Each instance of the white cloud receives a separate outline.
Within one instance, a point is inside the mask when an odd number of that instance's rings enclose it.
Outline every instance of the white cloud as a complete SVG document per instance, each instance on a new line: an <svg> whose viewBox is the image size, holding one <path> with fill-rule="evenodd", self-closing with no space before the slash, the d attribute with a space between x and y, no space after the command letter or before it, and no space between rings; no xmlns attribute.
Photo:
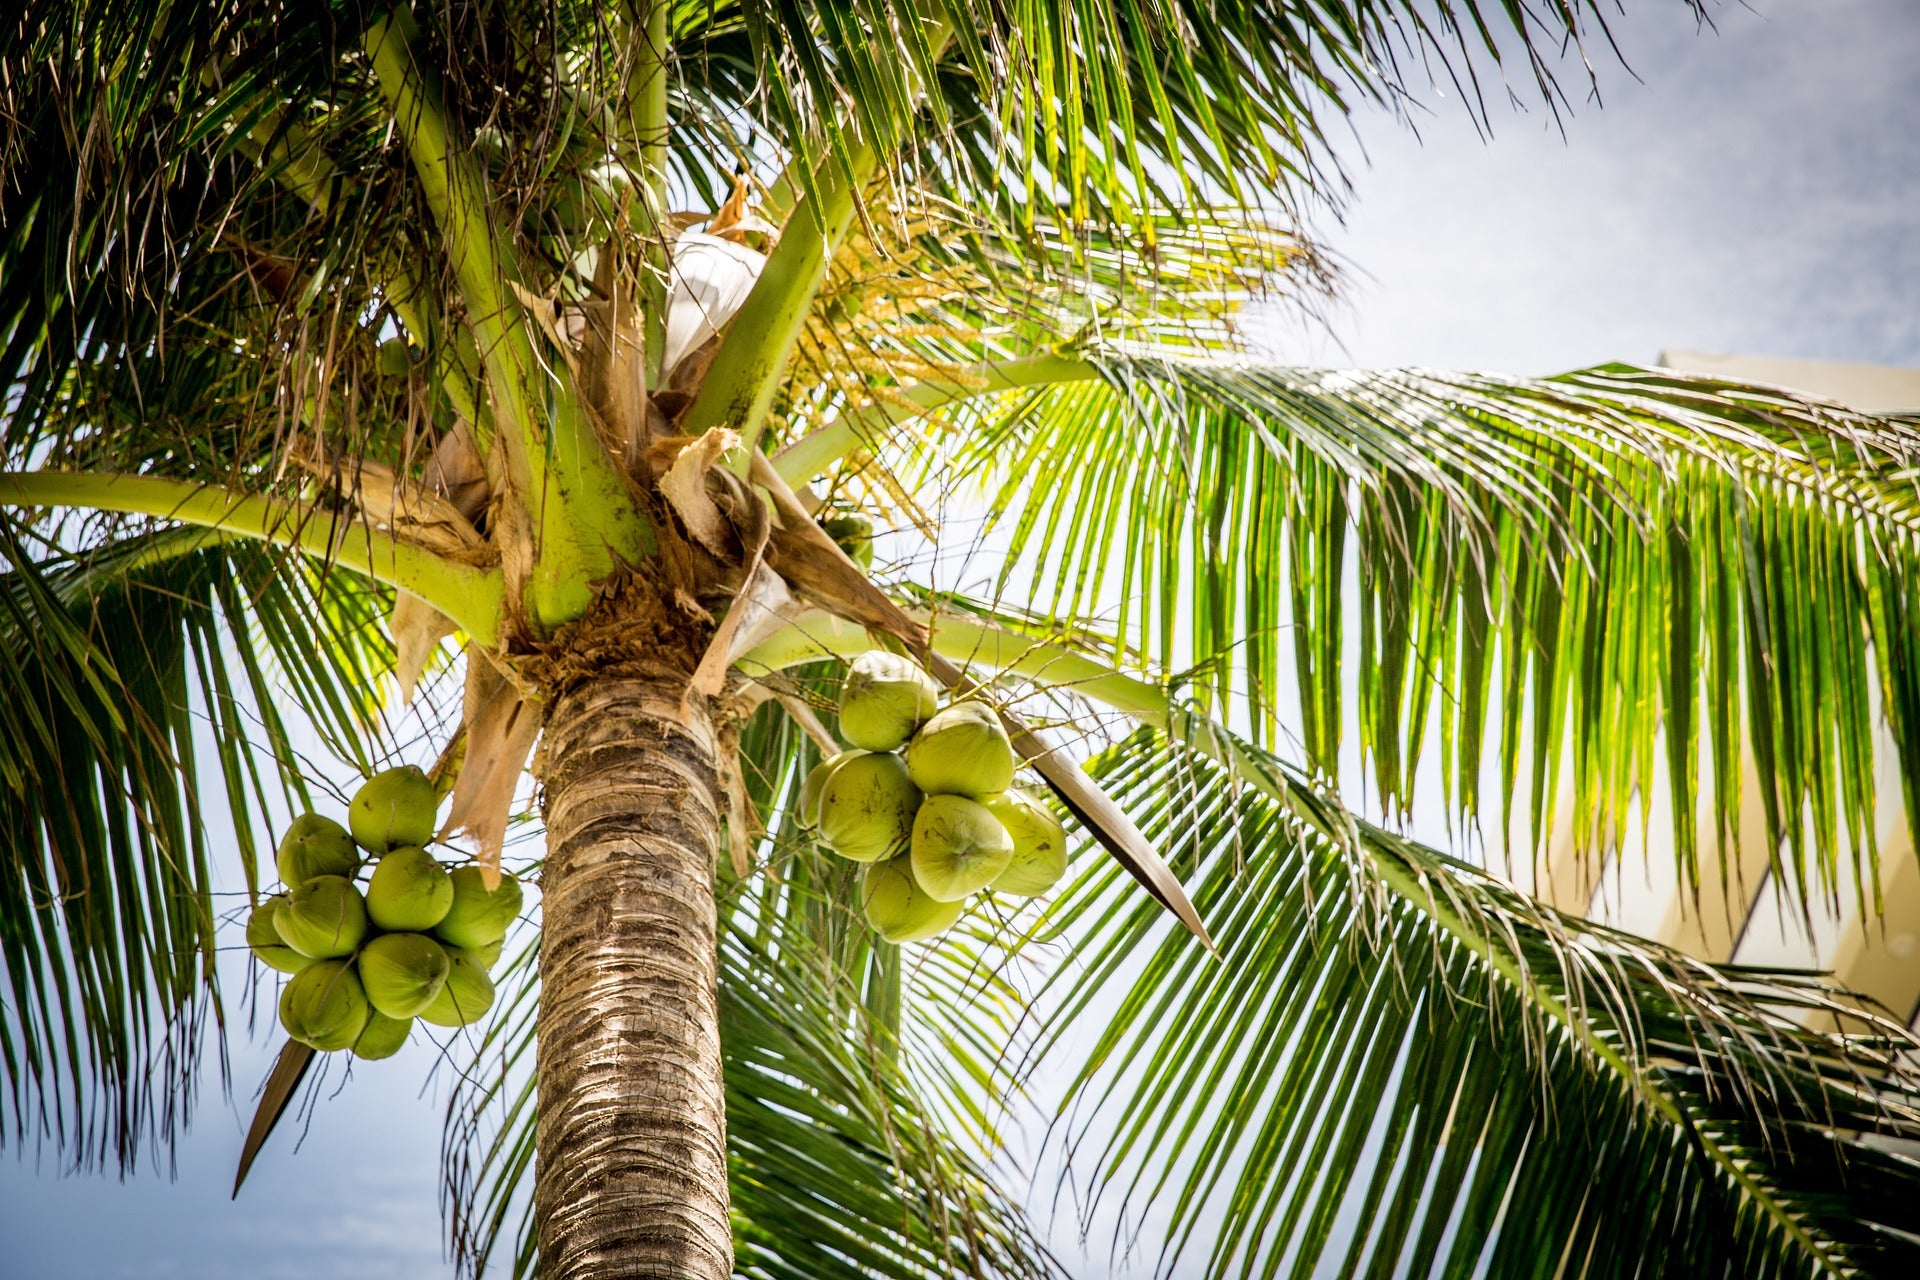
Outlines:
<svg viewBox="0 0 1920 1280"><path fill-rule="evenodd" d="M1421 364L1538 373L1608 359L1650 360L1664 346L1920 364L1920 238L1913 234L1920 193L1920 131L1910 123L1920 94L1920 10L1900 0L1754 0L1758 11L1723 9L1718 33L1696 31L1680 6L1643 8L1615 26L1642 84L1615 67L1600 75L1604 110L1581 104L1562 138L1545 112L1495 112L1493 142L1481 143L1454 101L1436 102L1419 143L1381 116L1360 123L1372 167L1356 166L1356 201L1347 226L1322 229L1327 241L1360 268L1335 331L1357 364ZM1280 325L1270 340L1287 358L1345 362L1336 343Z"/></svg>

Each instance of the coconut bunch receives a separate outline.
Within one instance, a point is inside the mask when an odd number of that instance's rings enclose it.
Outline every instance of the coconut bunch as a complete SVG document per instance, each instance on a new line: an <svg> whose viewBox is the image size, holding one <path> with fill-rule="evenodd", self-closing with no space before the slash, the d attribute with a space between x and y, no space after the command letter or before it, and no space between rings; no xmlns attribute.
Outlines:
<svg viewBox="0 0 1920 1280"><path fill-rule="evenodd" d="M997 712L981 700L964 699L942 708L939 687L925 670L908 658L877 649L860 655L849 665L839 699L839 729L850 747L817 765L802 785L798 818L830 851L866 865L860 884L861 907L869 923L890 942L930 939L956 923L974 893L998 893L1026 897L1045 893L1066 870L1066 834L1056 815L1032 792L1014 785L1019 762Z"/></svg>
<svg viewBox="0 0 1920 1280"><path fill-rule="evenodd" d="M248 945L259 962L289 976L278 1005L281 1023L291 1037L321 1051L347 1050L371 1061L392 1056L405 1044L416 1018L454 1029L484 1016L495 999L489 972L499 958L506 933L522 907L522 886L508 873L490 890L478 866L445 866L425 849L435 832L439 795L424 771L408 766L380 772L361 787L350 801L347 826L311 811L294 819L278 846L275 861L284 888L259 903L245 926Z"/></svg>

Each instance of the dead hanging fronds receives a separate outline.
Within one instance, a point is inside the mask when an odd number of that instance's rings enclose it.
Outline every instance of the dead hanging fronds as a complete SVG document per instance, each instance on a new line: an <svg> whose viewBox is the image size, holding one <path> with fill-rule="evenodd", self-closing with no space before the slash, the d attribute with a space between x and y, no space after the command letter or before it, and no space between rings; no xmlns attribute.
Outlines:
<svg viewBox="0 0 1920 1280"><path fill-rule="evenodd" d="M400 474L390 467L361 457L349 457L332 453L324 443L307 438L290 452L288 461L332 487L366 521L400 539L462 563L478 565L492 563L498 555L475 523L484 511L489 493L483 465L469 433L463 426L443 436L419 481Z"/></svg>
<svg viewBox="0 0 1920 1280"><path fill-rule="evenodd" d="M472 836L477 846L477 859L489 888L498 884L505 834L520 781L542 724L539 700L504 667L477 646L468 645L462 728L464 747L452 793L452 802L440 839L460 832Z"/></svg>
<svg viewBox="0 0 1920 1280"><path fill-rule="evenodd" d="M499 555L484 535L492 489L485 464L469 427L462 421L441 435L416 481L397 475L391 468L363 459L346 459L328 455L323 446L307 437L288 456L289 461L331 485L366 522L450 559L477 565L495 562ZM397 590L387 620L394 647L394 671L403 703L411 703L418 683L443 641L457 632L457 626L439 610L408 591Z"/></svg>
<svg viewBox="0 0 1920 1280"><path fill-rule="evenodd" d="M394 644L394 671L403 705L412 703L419 681L443 642L457 631L456 625L442 613L424 600L404 590L396 590L394 604L388 615L388 629Z"/></svg>

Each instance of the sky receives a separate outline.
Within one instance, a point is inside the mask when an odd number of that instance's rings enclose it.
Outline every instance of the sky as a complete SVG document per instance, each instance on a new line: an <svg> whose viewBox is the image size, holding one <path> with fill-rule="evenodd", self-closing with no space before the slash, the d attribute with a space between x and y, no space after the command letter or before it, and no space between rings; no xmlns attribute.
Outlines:
<svg viewBox="0 0 1920 1280"><path fill-rule="evenodd" d="M1344 225L1321 225L1320 236L1350 264L1350 283L1330 334L1281 325L1262 337L1290 361L1371 366L1415 365L1539 375L1606 360L1652 361L1664 347L1920 365L1920 240L1914 212L1920 191L1920 7L1897 0L1763 0L1715 10L1718 32L1700 32L1679 0L1631 0L1615 28L1634 74L1601 64L1599 105L1577 99L1563 136L1547 112L1493 110L1491 143L1481 145L1457 100L1429 98L1417 137L1377 116L1358 122L1353 205ZM1578 70L1562 75L1572 96Z"/></svg>
<svg viewBox="0 0 1920 1280"><path fill-rule="evenodd" d="M1346 290L1325 327L1271 315L1249 333L1273 357L1302 363L1425 366L1539 374L1610 360L1650 362L1666 347L1920 365L1920 7L1909 0L1763 0L1715 9L1718 31L1699 31L1679 0L1632 0L1614 28L1637 77L1601 62L1598 103L1579 92L1577 67L1562 70L1577 100L1564 132L1546 112L1494 106L1490 141L1480 139L1457 100L1427 93L1417 111L1419 138L1383 115L1363 116L1339 146L1354 185L1345 220L1322 217L1314 234L1347 264ZM62 1175L54 1158L0 1152L0 1280L415 1278L448 1276L435 1183L443 1092L427 1079L436 1059L429 1045L356 1070L341 1088L323 1093L301 1143L291 1128L271 1141L237 1203L227 1196L254 1093L275 1051L272 1037L247 1038L241 1009L232 1043L232 1096L210 1076L172 1181L144 1165L132 1180ZM1077 1257L1076 1232L1063 1222L1053 1236L1082 1277L1106 1276L1107 1224L1095 1228L1093 1253ZM235 953L227 990L241 991Z"/></svg>

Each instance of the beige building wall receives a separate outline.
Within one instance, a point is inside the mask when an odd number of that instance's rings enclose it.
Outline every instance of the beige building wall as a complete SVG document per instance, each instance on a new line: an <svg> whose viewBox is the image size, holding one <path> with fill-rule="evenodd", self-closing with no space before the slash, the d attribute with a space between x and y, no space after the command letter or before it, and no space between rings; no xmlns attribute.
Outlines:
<svg viewBox="0 0 1920 1280"><path fill-rule="evenodd" d="M1882 910L1878 920L1854 911L1846 912L1834 943L1821 958L1845 986L1873 998L1909 1023L1920 1011L1920 866L1905 818L1896 759L1890 741L1877 744L1876 763L1877 830Z"/></svg>
<svg viewBox="0 0 1920 1280"><path fill-rule="evenodd" d="M1671 349L1660 352L1659 365L1686 373L1786 387L1836 401L1866 413L1920 412L1920 369L1886 366Z"/></svg>

